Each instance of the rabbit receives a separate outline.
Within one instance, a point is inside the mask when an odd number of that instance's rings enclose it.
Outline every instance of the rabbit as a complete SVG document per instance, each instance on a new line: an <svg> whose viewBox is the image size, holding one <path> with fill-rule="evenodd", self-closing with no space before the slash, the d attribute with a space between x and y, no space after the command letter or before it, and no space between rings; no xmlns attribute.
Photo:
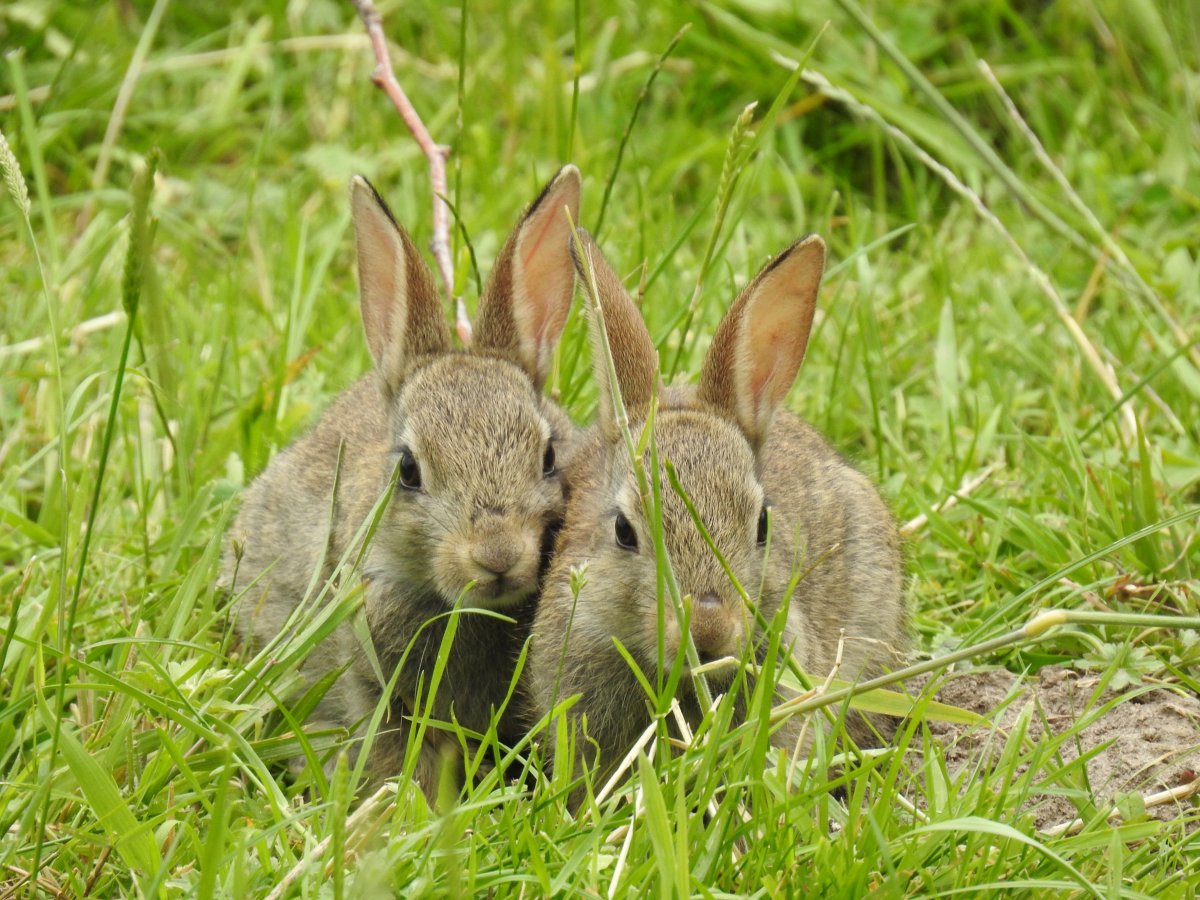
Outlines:
<svg viewBox="0 0 1200 900"><path fill-rule="evenodd" d="M659 459L670 461L716 546L757 607L762 622L773 622L793 580L799 578L787 608L782 644L806 673L820 679L837 667L837 678L855 680L894 666L904 654L906 625L899 536L890 512L870 481L835 452L816 430L782 407L806 352L826 251L819 236L801 238L762 269L740 294L716 330L697 384L662 389L652 423ZM606 334L633 441L637 442L658 389L656 350L636 307L590 237L582 233L577 268L604 321L590 317L595 374L600 394L598 422L584 434L565 476L571 486L566 515L536 613L524 678L529 720L536 723L562 701L580 695L567 716L587 726L576 734L576 769L599 758L601 778L610 773L652 720L643 689L613 643L616 637L653 684L658 664L659 621L655 553L614 402L602 345ZM690 605L690 632L701 664L729 656L764 658L763 632L663 473L661 505L664 541L680 593ZM681 651L681 629L668 596L663 614L665 666ZM702 715L686 665L677 697L693 726ZM793 749L803 725L794 717L771 737L773 745ZM706 675L714 692L729 688L737 667L724 667ZM846 723L857 738L869 741L872 728L854 715ZM553 765L556 728L551 726L543 758Z"/></svg>
<svg viewBox="0 0 1200 900"><path fill-rule="evenodd" d="M489 615L461 614L432 715L481 733L504 702L532 620L539 578L565 508L563 466L576 430L564 412L541 393L574 296L575 273L569 251L569 222L564 207L578 219L581 177L574 166L564 166L525 212L498 255L477 310L473 346L454 351L432 273L375 189L362 176L352 179L351 192L362 320L375 368L339 396L311 431L277 456L247 490L230 535L220 583L236 597L237 628L245 642L260 646L297 627L288 619L330 579L336 562L351 550L384 492L392 492L360 564L369 637L385 677L391 677L410 643L412 647L365 765L376 780L401 772L418 685L428 692L432 665L446 632L447 614L466 591L462 605L503 613L514 625ZM359 729L375 709L383 689L349 623L343 623L308 656L301 669L308 684L344 669L317 706L313 718L320 726ZM431 798L449 736L429 728L414 777ZM501 719L501 739L511 744L523 732Z"/></svg>

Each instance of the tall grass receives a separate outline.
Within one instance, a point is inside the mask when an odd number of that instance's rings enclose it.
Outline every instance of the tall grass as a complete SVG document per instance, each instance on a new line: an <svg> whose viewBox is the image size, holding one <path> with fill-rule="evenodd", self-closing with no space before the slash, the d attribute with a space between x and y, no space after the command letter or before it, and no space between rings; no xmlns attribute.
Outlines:
<svg viewBox="0 0 1200 900"><path fill-rule="evenodd" d="M373 60L349 3L78 4L53 1L1 6L0 124L5 192L0 209L0 867L0 896L562 894L926 895L959 892L1188 897L1200 884L1193 805L1166 824L1133 816L1110 823L1099 792L1058 752L1079 734L1027 741L1031 709L995 741L994 765L958 773L918 716L883 750L857 751L834 728L803 761L769 750L761 718L733 727L729 700L718 703L686 752L668 752L664 722L604 800L568 814L569 776L541 774L537 734L513 749L486 735L470 759L477 785L434 809L404 780L362 799L361 774L344 762L291 775L289 759L336 757L345 735L301 729L314 695L289 693L297 662L333 621L357 615L358 595L347 583L283 652L258 656L232 641L227 600L214 590L218 553L240 489L368 364L356 308L346 186L352 172L371 176L421 245L429 240L429 195L423 158L369 78ZM717 319L764 258L808 230L825 236L832 256L809 353L790 403L882 485L900 521L915 520L906 545L914 639L923 660L1016 631L1039 609L1066 608L1076 623L1025 639L994 643L980 661L1018 671L1061 663L1122 680L1200 690L1196 630L1130 625L1132 615L1199 615L1200 353L1195 342L1200 315L1200 25L1188 0L1098 4L922 3L479 3L381 3L399 77L437 140L451 145L454 285L469 301L519 207L563 160L586 173L583 216L636 294L665 365L693 377ZM551 387L581 423L596 404L583 321L573 313ZM1071 795L1086 825L1077 833L1038 834L1028 810L1054 792ZM942 505L966 479L990 473L967 497ZM156 148L158 175L134 186Z"/></svg>

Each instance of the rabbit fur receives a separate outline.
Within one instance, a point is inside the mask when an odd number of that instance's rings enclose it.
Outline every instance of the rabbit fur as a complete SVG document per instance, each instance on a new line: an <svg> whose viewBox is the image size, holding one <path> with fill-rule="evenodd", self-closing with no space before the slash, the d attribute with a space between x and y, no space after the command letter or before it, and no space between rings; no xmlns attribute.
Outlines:
<svg viewBox="0 0 1200 900"><path fill-rule="evenodd" d="M905 618L898 533L891 514L868 479L843 460L811 426L781 408L805 354L826 252L818 236L803 237L763 268L738 297L715 333L698 383L659 390L656 352L639 312L595 244L584 234L577 265L596 314L590 319L595 375L600 391L598 423L588 430L564 474L571 486L566 515L536 614L525 680L532 722L549 713L557 703L580 694L568 717L587 726L576 737L576 763L599 757L603 773L612 769L651 721L644 692L612 641L617 637L653 685L657 669L659 617L654 548L612 394L602 345L605 332L633 440L636 445L656 395L653 429L659 460L669 459L713 540L766 623L773 621L795 575L799 578L787 609L783 643L806 673L819 680L833 670L841 648L837 677L854 680L895 665L905 650ZM665 546L682 597L690 598L690 629L701 663L729 655L763 657L767 644L756 621L662 472L661 509ZM668 597L663 612L666 666L673 664L682 635ZM678 695L686 715L695 723L701 714L686 666ZM775 746L794 747L802 727L795 717L772 736ZM733 667L707 676L714 692L728 687ZM858 739L870 738L866 721L852 716L846 720ZM550 726L545 758L553 761L555 728ZM583 574L583 587L573 596L572 573ZM761 545L770 512L770 553Z"/></svg>
<svg viewBox="0 0 1200 900"><path fill-rule="evenodd" d="M472 348L455 351L432 274L371 184L356 176L351 188L362 319L375 367L339 397L311 431L278 455L249 487L230 535L220 583L235 596L238 631L247 642L259 647L296 628L295 610L330 580L338 559L355 553L366 521L384 492L392 491L361 564L366 623L385 680L413 644L368 759L368 770L379 778L400 773L419 682L428 690L430 671L445 632L448 612L463 595L463 605L501 612L516 622L463 612L432 711L433 717L482 733L504 701L532 620L538 581L564 509L563 467L576 430L564 413L541 393L575 291L566 208L578 218L581 177L573 166L565 166L526 211L501 250L479 303ZM350 624L344 622L309 655L301 670L307 683L344 669L316 707L314 722L362 733L384 690ZM440 754L452 739L430 727L414 776L428 794L434 787ZM520 732L504 718L499 733L510 743Z"/></svg>

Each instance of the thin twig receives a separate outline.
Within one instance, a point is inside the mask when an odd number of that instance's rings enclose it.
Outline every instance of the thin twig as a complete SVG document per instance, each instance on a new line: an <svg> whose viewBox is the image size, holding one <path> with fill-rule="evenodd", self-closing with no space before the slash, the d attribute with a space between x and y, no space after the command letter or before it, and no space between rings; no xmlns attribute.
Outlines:
<svg viewBox="0 0 1200 900"><path fill-rule="evenodd" d="M112 846L106 846L100 854L88 878L83 892L83 896L90 896L102 871L108 860L112 851Z"/></svg>
<svg viewBox="0 0 1200 900"><path fill-rule="evenodd" d="M0 895L0 900L9 900L18 896L21 892L21 888L25 887L34 881L29 871L10 863L5 865L5 869L17 876L17 880L7 882L4 886L5 892ZM36 883L40 888L56 898L64 898L68 896L57 883L52 880L50 873L43 870L44 874L38 876Z"/></svg>
<svg viewBox="0 0 1200 900"><path fill-rule="evenodd" d="M453 305L456 318L456 326L461 342L470 344L471 325L463 299L454 295L454 280L449 237L450 210L447 201L446 161L450 151L449 147L435 142L395 76L382 26L382 17L371 0L349 0L357 11L369 36L376 64L372 77L372 82L388 96L428 161L433 196L432 235L430 248L435 258L447 296Z"/></svg>
<svg viewBox="0 0 1200 900"><path fill-rule="evenodd" d="M997 461L988 465L980 472L969 479L965 478L958 489L943 500L933 506L930 512L941 513L955 506L960 499L967 496L986 481L994 472L1003 466L1003 462ZM906 522L900 529L902 535L909 536L914 534L928 524L928 515L923 513Z"/></svg>

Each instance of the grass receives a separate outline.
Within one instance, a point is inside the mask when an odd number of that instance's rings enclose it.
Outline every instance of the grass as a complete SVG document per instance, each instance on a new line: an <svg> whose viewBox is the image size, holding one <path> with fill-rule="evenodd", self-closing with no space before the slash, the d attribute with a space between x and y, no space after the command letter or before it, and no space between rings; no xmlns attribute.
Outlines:
<svg viewBox="0 0 1200 900"><path fill-rule="evenodd" d="M407 784L349 811L352 772L319 784L282 775L303 744L272 700L289 678L233 646L225 601L214 590L217 556L241 487L369 363L356 308L346 184L354 171L372 178L422 246L430 235L425 162L370 79L371 58L348 3L79 4L50 1L0 7L0 126L14 155L0 211L0 479L0 895L265 895L290 876L280 895L738 893L896 896L998 891L1079 896L1188 896L1200 887L1194 805L1172 823L1106 823L1054 746L1002 734L994 770L955 774L922 724L907 723L892 749L856 756L831 740L798 773L770 760L761 730L706 722L697 751L639 762L619 794L641 799L567 815L561 776L525 794L489 779L440 816ZM799 233L821 232L832 251L817 327L791 404L882 485L900 521L929 517L906 541L915 646L932 656L1009 632L1046 607L1197 616L1200 481L1200 25L1188 0L1071 3L857 3L501 4L478 0L459 9L431 3L382 4L400 78L437 140L450 144L456 280L471 304L477 296L472 251L484 272L522 206L563 160L585 172L583 223L645 296L643 311L666 361L693 376L714 326L740 284ZM1055 664L1198 691L1195 630L1079 623L990 652L981 662L1020 671ZM572 317L553 386L578 422L590 420L595 400L581 319ZM1079 835L1039 836L1026 810L1045 790L1071 789L1089 825ZM133 188L153 147L162 155L144 219ZM991 476L953 508L936 508L962 481L994 465ZM338 736L315 734L308 749L327 753ZM350 614L357 597L346 591L334 614Z"/></svg>

